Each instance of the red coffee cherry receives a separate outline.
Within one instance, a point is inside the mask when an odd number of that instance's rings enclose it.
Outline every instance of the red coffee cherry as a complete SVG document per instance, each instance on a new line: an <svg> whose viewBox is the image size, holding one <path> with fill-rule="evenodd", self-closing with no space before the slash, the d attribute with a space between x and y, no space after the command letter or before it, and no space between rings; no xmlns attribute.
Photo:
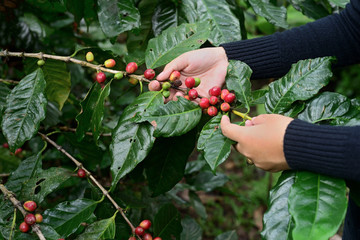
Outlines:
<svg viewBox="0 0 360 240"><path fill-rule="evenodd" d="M137 64L135 62L131 62L127 64L126 68L126 72L129 74L131 74L135 72L138 68Z"/></svg>
<svg viewBox="0 0 360 240"><path fill-rule="evenodd" d="M43 216L41 214L37 213L36 215L35 213L36 223L41 223L43 220Z"/></svg>
<svg viewBox="0 0 360 240"><path fill-rule="evenodd" d="M26 233L24 232L28 232L30 227L29 226L26 222L22 222L19 227L19 229L20 231Z"/></svg>
<svg viewBox="0 0 360 240"><path fill-rule="evenodd" d="M31 214L27 214L24 219L25 223L27 223L29 225L33 225L36 221L35 215L30 213Z"/></svg>
<svg viewBox="0 0 360 240"><path fill-rule="evenodd" d="M96 76L96 80L98 83L102 83L106 80L106 76L105 73L101 72L98 72Z"/></svg>
<svg viewBox="0 0 360 240"><path fill-rule="evenodd" d="M218 98L215 96L211 96L209 100L210 104L212 105L216 105L218 102Z"/></svg>
<svg viewBox="0 0 360 240"><path fill-rule="evenodd" d="M196 89L190 89L188 93L189 98L194 100L195 99L198 97L198 93Z"/></svg>
<svg viewBox="0 0 360 240"><path fill-rule="evenodd" d="M79 169L77 173L78 177L83 178L87 177L86 176L86 174L85 170L81 169Z"/></svg>
<svg viewBox="0 0 360 240"><path fill-rule="evenodd" d="M199 104L199 106L203 109L205 109L209 107L210 105L209 99L207 98L201 98Z"/></svg>
<svg viewBox="0 0 360 240"><path fill-rule="evenodd" d="M228 94L224 97L224 101L230 104L230 103L234 102L234 101L236 97L234 93L230 93Z"/></svg>
<svg viewBox="0 0 360 240"><path fill-rule="evenodd" d="M153 80L149 83L148 87L150 91L160 91L162 87L159 81L155 80Z"/></svg>
<svg viewBox="0 0 360 240"><path fill-rule="evenodd" d="M181 74L179 73L181 72L174 70L176 71L173 71L170 75L169 80L172 82L179 79Z"/></svg>
<svg viewBox="0 0 360 240"><path fill-rule="evenodd" d="M136 237L132 236L127 240L137 240Z"/></svg>
<svg viewBox="0 0 360 240"><path fill-rule="evenodd" d="M32 212L36 210L37 206L35 202L33 201L26 201L23 205L24 209L30 212Z"/></svg>
<svg viewBox="0 0 360 240"><path fill-rule="evenodd" d="M194 87L195 85L195 79L191 77L189 77L185 79L185 85L188 86L186 87L190 89Z"/></svg>
<svg viewBox="0 0 360 240"><path fill-rule="evenodd" d="M105 67L110 68L114 67L116 64L115 60L113 59L109 59L104 62Z"/></svg>
<svg viewBox="0 0 360 240"><path fill-rule="evenodd" d="M212 96L219 96L221 93L221 88L216 86L214 87L209 90L209 94Z"/></svg>
<svg viewBox="0 0 360 240"><path fill-rule="evenodd" d="M213 106L211 106L209 107L207 112L209 116L216 116L218 112L217 108Z"/></svg>
<svg viewBox="0 0 360 240"><path fill-rule="evenodd" d="M143 236L145 232L145 230L141 227L139 226L135 228L135 234L140 235L138 236Z"/></svg>
<svg viewBox="0 0 360 240"><path fill-rule="evenodd" d="M151 226L151 221L149 220L144 220L138 225L141 227L145 230L149 229Z"/></svg>
<svg viewBox="0 0 360 240"><path fill-rule="evenodd" d="M15 150L15 155L17 155L21 153L22 152L22 148L19 148Z"/></svg>
<svg viewBox="0 0 360 240"><path fill-rule="evenodd" d="M154 238L154 240L163 240L159 237L155 237L157 238Z"/></svg>
<svg viewBox="0 0 360 240"><path fill-rule="evenodd" d="M3 147L5 148L9 148L9 147L8 143L3 143Z"/></svg>
<svg viewBox="0 0 360 240"><path fill-rule="evenodd" d="M137 85L139 81L138 79L132 77L131 76L128 80L129 83L133 85Z"/></svg>
<svg viewBox="0 0 360 240"><path fill-rule="evenodd" d="M230 106L229 103L225 102L223 103L222 103L220 107L223 112L228 112L230 110Z"/></svg>
<svg viewBox="0 0 360 240"><path fill-rule="evenodd" d="M190 100L190 97L187 95L185 95L184 98L188 100Z"/></svg>
<svg viewBox="0 0 360 240"><path fill-rule="evenodd" d="M86 60L89 62L92 62L94 60L94 56L92 52L87 52L86 56Z"/></svg>
<svg viewBox="0 0 360 240"><path fill-rule="evenodd" d="M146 69L144 72L144 76L145 78L150 80L154 78L155 76L155 71L152 69Z"/></svg>
<svg viewBox="0 0 360 240"><path fill-rule="evenodd" d="M152 235L148 233L145 233L143 237L143 240L153 240Z"/></svg>
<svg viewBox="0 0 360 240"><path fill-rule="evenodd" d="M221 94L221 99L224 100L224 98L228 93L229 95L229 90L225 89L222 89Z"/></svg>

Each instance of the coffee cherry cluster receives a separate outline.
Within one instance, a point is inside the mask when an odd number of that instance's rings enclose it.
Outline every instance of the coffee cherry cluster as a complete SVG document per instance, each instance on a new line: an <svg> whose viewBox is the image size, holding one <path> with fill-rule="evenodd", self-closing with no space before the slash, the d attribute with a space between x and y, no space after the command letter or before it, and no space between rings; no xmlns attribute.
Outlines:
<svg viewBox="0 0 360 240"><path fill-rule="evenodd" d="M230 104L231 104L235 101L236 97L234 93L230 93L228 89L222 89L219 87L215 86L209 90L209 92L210 98L201 98L200 101L199 106L204 110L202 111L206 113L210 116L217 116L219 106L222 112L226 112L230 111L231 107Z"/></svg>
<svg viewBox="0 0 360 240"><path fill-rule="evenodd" d="M23 151L22 148L17 148L14 153L16 156L18 155ZM8 143L4 143L2 144L3 148L9 148L9 144ZM13 154L12 152L11 154Z"/></svg>
<svg viewBox="0 0 360 240"><path fill-rule="evenodd" d="M25 221L20 224L19 229L22 232L28 232L30 228L30 226L36 223L41 223L43 220L43 216L39 213L34 214L32 213L27 213L25 216L24 220ZM37 204L33 201L29 200L31 201L26 201L23 205L24 209L29 212L34 212L37 208Z"/></svg>
<svg viewBox="0 0 360 240"><path fill-rule="evenodd" d="M157 237L153 239L152 235L150 233L146 233L146 229L147 231L151 226L151 221L149 220L143 220L135 229L135 234L142 237L143 240L163 240L159 237ZM136 238L135 236L131 236L128 240L136 240Z"/></svg>

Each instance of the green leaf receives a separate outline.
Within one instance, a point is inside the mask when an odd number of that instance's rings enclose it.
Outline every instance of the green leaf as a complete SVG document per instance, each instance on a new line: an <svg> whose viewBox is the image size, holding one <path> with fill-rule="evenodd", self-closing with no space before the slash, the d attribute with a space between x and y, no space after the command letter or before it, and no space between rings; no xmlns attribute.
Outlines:
<svg viewBox="0 0 360 240"><path fill-rule="evenodd" d="M298 100L307 100L313 96L323 87L328 83L332 75L331 68L332 57L323 57L314 59L302 60L295 64L293 64L289 72L282 78L269 84L269 91L266 95L265 108L268 113L276 113L280 114L285 112L290 109L292 103Z"/></svg>
<svg viewBox="0 0 360 240"><path fill-rule="evenodd" d="M155 215L153 227L154 235L155 236L161 237L163 239L179 239L182 231L181 221L180 214L176 208L171 204L167 204L163 206L162 206L156 215Z"/></svg>
<svg viewBox="0 0 360 240"><path fill-rule="evenodd" d="M289 26L286 21L287 12L285 7L282 6L280 7L274 5L267 0L249 0L249 2L253 9L255 13L263 17L269 22L279 27L285 28L285 29L289 27Z"/></svg>
<svg viewBox="0 0 360 240"><path fill-rule="evenodd" d="M197 147L199 151L204 151L204 157L206 161L209 165L214 172L217 167L227 159L231 151L231 147L234 142L228 138L223 135L221 130L220 125L222 115L218 114L217 116L212 118L209 122L205 124L200 134Z"/></svg>
<svg viewBox="0 0 360 240"><path fill-rule="evenodd" d="M93 133L94 141L97 142L100 136L101 132L101 126L104 115L104 108L105 98L109 96L110 92L110 87L111 81L106 84L106 85L103 89L96 81L92 87L89 91L84 99L80 104L82 109L80 113L76 117L78 124L76 131L77 137L80 142L84 137L86 132L90 129Z"/></svg>
<svg viewBox="0 0 360 240"><path fill-rule="evenodd" d="M347 207L346 185L344 180L309 172L298 171L296 175L296 180L290 192L288 201L289 205L289 211L295 222L295 226L292 232L293 239L308 239L327 240L337 232L345 216Z"/></svg>
<svg viewBox="0 0 360 240"><path fill-rule="evenodd" d="M199 191L203 191L208 192L213 190L218 187L222 187L225 183L229 181L229 179L225 174L221 173L216 173L216 175L213 173L209 171L203 171L205 172L201 172L195 177L193 185L194 186L194 190Z"/></svg>
<svg viewBox="0 0 360 240"><path fill-rule="evenodd" d="M202 240L202 230L198 223L193 219L189 217L187 217L183 219L182 218L181 223L183 230L180 237L180 240Z"/></svg>
<svg viewBox="0 0 360 240"><path fill-rule="evenodd" d="M141 118L137 119L138 122L148 121L153 125L155 129L154 134L155 137L170 137L183 135L192 129L197 125L201 118L202 112L199 106L196 104L183 98L180 98L176 101L171 101L166 104L157 106L156 108L152 108L145 112Z"/></svg>
<svg viewBox="0 0 360 240"><path fill-rule="evenodd" d="M10 152L9 149L5 148L0 148L0 172L5 173L7 172L11 172L17 168L21 162L20 158L17 157Z"/></svg>
<svg viewBox="0 0 360 240"><path fill-rule="evenodd" d="M40 226L41 231L46 239L47 240L57 240L62 237L50 226L43 224L41 224L41 228Z"/></svg>
<svg viewBox="0 0 360 240"><path fill-rule="evenodd" d="M138 10L135 6L133 0L120 0L114 1L102 0L98 0L98 17L101 27L103 31L107 37L114 37L123 32L137 28L140 26L140 14Z"/></svg>
<svg viewBox="0 0 360 240"><path fill-rule="evenodd" d="M347 4L351 1L349 0L329 0L329 2L333 4L342 8L345 8L346 4Z"/></svg>
<svg viewBox="0 0 360 240"><path fill-rule="evenodd" d="M61 118L62 113L58 108L57 104L56 104L52 102L48 101L46 115L45 119L42 122L42 123L45 127L47 129L50 127L56 126L57 124L61 122L60 116Z"/></svg>
<svg viewBox="0 0 360 240"><path fill-rule="evenodd" d="M59 107L59 110L61 110L70 93L71 87L71 77L69 71L67 70L66 63L51 59L47 59L45 64L42 68L46 82L46 96L48 100L57 103ZM32 59L27 61L25 66L26 68L26 72L32 72L38 68L37 61Z"/></svg>
<svg viewBox="0 0 360 240"><path fill-rule="evenodd" d="M6 104L6 98L9 94L10 93L10 89L7 86L7 85L1 82L0 83L0 121L1 119L2 113L5 108Z"/></svg>
<svg viewBox="0 0 360 240"><path fill-rule="evenodd" d="M291 228L294 223L293 222L290 214L288 208L288 199L290 191L295 181L296 171L283 171L276 184L271 190L269 196L269 201L268 208L264 215L263 220L264 225L261 233L262 239L273 240L288 240L292 239L291 234Z"/></svg>
<svg viewBox="0 0 360 240"><path fill-rule="evenodd" d="M249 111L250 105L249 101L250 101L252 97L251 92L251 86L250 79L252 72L252 71L249 66L244 63L237 61L230 60L227 72L226 81L226 85L228 89L229 90L234 91L238 101L240 101Z"/></svg>
<svg viewBox="0 0 360 240"><path fill-rule="evenodd" d="M241 33L240 22L236 15L231 11L231 7L226 0L183 0L181 7L182 15L184 15L188 21L192 23L197 22L205 22L209 21L213 28L209 37L209 40L213 45L217 46L222 43L235 41L237 40L241 40Z"/></svg>
<svg viewBox="0 0 360 240"><path fill-rule="evenodd" d="M305 109L298 117L300 119L308 122L315 123L326 120L331 120L341 116L348 112L351 104L348 98L340 94L332 92L325 92L310 101L307 105Z"/></svg>
<svg viewBox="0 0 360 240"><path fill-rule="evenodd" d="M238 238L237 234L235 230L231 231L229 231L221 234L214 239L216 240L237 240Z"/></svg>
<svg viewBox="0 0 360 240"><path fill-rule="evenodd" d="M183 24L177 27L170 28L162 32L162 34L157 37L150 40L147 47L146 51L145 60L147 68L155 68L166 64L183 53L199 48L208 38L210 33L210 28L207 22L195 24Z"/></svg>
<svg viewBox="0 0 360 240"><path fill-rule="evenodd" d="M190 191L189 194L190 205L193 207L196 212L201 218L206 219L208 215L207 214L205 206L202 204L201 200L197 194L193 191Z"/></svg>
<svg viewBox="0 0 360 240"><path fill-rule="evenodd" d="M55 190L64 182L71 177L71 172L65 169L57 167L55 167L40 172L28 180L26 184L26 188L23 188L22 195L23 199L31 199L39 203L41 203L47 195L51 193Z"/></svg>
<svg viewBox="0 0 360 240"><path fill-rule="evenodd" d="M283 113L283 115L288 116L294 118L301 112L305 109L305 104L306 106L305 102L296 102L292 104L291 108L287 111Z"/></svg>
<svg viewBox="0 0 360 240"><path fill-rule="evenodd" d="M155 37L162 33L163 30L180 25L180 20L178 15L178 11L177 7L174 2L170 1L158 1L158 4L153 15L152 20L152 26Z"/></svg>
<svg viewBox="0 0 360 240"><path fill-rule="evenodd" d="M37 153L39 154L33 155L31 156L22 161L16 170L12 172L11 173L8 180L5 185L6 186L8 190L12 191L15 195L20 195L24 185L27 185L27 182L36 175L41 173L42 171L41 166L42 168L42 162L41 153Z"/></svg>
<svg viewBox="0 0 360 240"><path fill-rule="evenodd" d="M117 125L112 134L112 140L110 148L112 159L111 171L113 176L112 187L116 186L117 182L124 176L135 168L137 164L144 160L151 149L155 140L152 135L154 130L152 126L148 123L142 123L138 124L133 122L132 119L137 113L140 116L144 114L146 110L152 106L163 104L163 100L161 92L146 92L135 99L135 101L125 109Z"/></svg>
<svg viewBox="0 0 360 240"><path fill-rule="evenodd" d="M95 222L86 227L86 228L85 232L80 235L75 239L78 240L90 240L115 239L115 214L113 217Z"/></svg>
<svg viewBox="0 0 360 240"><path fill-rule="evenodd" d="M296 10L300 11L301 12L306 16L315 19L319 19L325 17L331 13L329 9L331 9L329 5L328 7L324 2L313 0L290 0L290 2Z"/></svg>
<svg viewBox="0 0 360 240"><path fill-rule="evenodd" d="M48 225L55 229L61 236L66 237L70 235L75 232L84 221L89 218L94 211L98 203L98 202L88 199L78 199L73 201L68 201L60 203L52 209L47 209L43 214L43 219L44 217L43 223Z"/></svg>
<svg viewBox="0 0 360 240"><path fill-rule="evenodd" d="M360 101L357 99L352 99L350 102L351 105L350 106L349 110L343 115L339 117L337 117L332 121L331 122L332 125L338 125L353 126L360 125Z"/></svg>
<svg viewBox="0 0 360 240"><path fill-rule="evenodd" d="M85 1L79 1L65 0L65 2L64 3L68 11L74 15L74 18L77 23L80 23L80 20L84 17L84 13Z"/></svg>
<svg viewBox="0 0 360 240"><path fill-rule="evenodd" d="M30 139L37 133L40 123L45 117L47 101L44 94L46 85L43 73L41 69L39 69L24 77L19 83L11 92L7 97L6 108L2 121L2 127L3 133L7 139L11 150L12 151L22 146L24 142Z"/></svg>
<svg viewBox="0 0 360 240"><path fill-rule="evenodd" d="M192 131L179 137L165 138L158 138L152 150L146 160L146 173L149 184L149 188L153 191L152 196L157 196L170 190L183 178L185 169L186 163L195 146L196 131Z"/></svg>

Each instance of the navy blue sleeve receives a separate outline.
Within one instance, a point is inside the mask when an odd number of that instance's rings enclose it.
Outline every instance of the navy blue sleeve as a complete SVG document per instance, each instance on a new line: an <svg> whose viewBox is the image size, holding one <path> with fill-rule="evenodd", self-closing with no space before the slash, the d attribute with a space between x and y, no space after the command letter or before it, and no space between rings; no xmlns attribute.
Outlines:
<svg viewBox="0 0 360 240"><path fill-rule="evenodd" d="M340 14L334 14L302 26L267 36L253 39L227 43L221 45L225 50L230 60L240 60L246 63L252 68L253 72L252 78L259 78L280 77L286 74L290 68L292 64L300 60L326 56L335 56L338 60L336 66L342 66L349 65L360 62L360 0L352 0Z"/></svg>

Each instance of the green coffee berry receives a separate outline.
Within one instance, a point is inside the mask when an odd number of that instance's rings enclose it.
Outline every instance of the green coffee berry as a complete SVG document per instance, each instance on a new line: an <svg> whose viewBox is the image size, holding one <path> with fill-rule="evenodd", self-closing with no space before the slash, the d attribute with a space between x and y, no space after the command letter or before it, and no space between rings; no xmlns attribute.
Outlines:
<svg viewBox="0 0 360 240"><path fill-rule="evenodd" d="M123 73L121 72L119 72L115 74L114 77L115 79L119 80L123 78Z"/></svg>
<svg viewBox="0 0 360 240"><path fill-rule="evenodd" d="M168 82L164 82L162 85L162 89L167 90L171 87L171 84Z"/></svg>
<svg viewBox="0 0 360 240"><path fill-rule="evenodd" d="M45 63L45 61L41 59L37 61L37 65L39 66L43 66Z"/></svg>
<svg viewBox="0 0 360 240"><path fill-rule="evenodd" d="M162 92L163 96L166 98L168 98L170 95L170 91L165 90L165 91Z"/></svg>

